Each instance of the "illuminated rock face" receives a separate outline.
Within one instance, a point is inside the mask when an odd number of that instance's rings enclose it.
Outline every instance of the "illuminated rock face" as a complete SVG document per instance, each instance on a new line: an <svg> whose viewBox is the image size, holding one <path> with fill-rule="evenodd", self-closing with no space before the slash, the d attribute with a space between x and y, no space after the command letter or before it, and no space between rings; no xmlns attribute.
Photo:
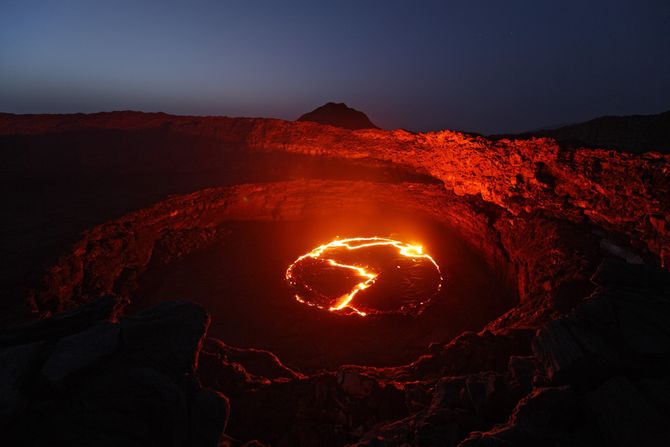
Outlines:
<svg viewBox="0 0 670 447"><path fill-rule="evenodd" d="M670 156L652 153L636 155L601 149L563 149L552 139L492 140L451 131L417 134L401 131L347 130L305 122L291 123L278 120L180 117L157 114L116 113L86 116L0 117L0 133L15 135L106 129L124 133L160 132L165 138L208 139L216 143L206 158L193 155L199 146L194 143L187 153L194 172L225 160L230 146L257 154L270 151L344 160L370 165L392 163L438 179L441 183L382 183L375 177L366 182L311 180L284 181L246 180L247 184L206 190L172 198L92 229L54 265L33 297L36 309L46 311L74 307L109 292L123 295L163 250L174 258L218 238L222 224L229 221L277 222L313 218L336 208L339 215L359 210L367 197L388 208L402 207L408 215L421 214L453 228L515 284L519 300L513 308L482 326L482 330L424 345L414 362L392 367L341 366L316 374L291 371L268 351L230 347L210 336L199 347L197 374L204 385L232 397L228 435L243 442L254 439L273 445L445 445L478 446L530 444L547 446L566 439L576 445L633 445L667 439L667 389L669 340L667 334L670 288L667 259L670 252ZM345 276L343 288L317 303L326 310L311 312L318 325L329 317L372 328L383 321L418 320L434 313L428 309L417 318L341 318L328 310L363 282L376 280L352 298L360 312L358 300L382 285L382 273L355 274L356 269L332 268L333 275ZM309 256L300 276L329 265ZM282 285L286 266L311 245L284 259L277 276ZM293 303L296 312L306 310L287 295L281 301ZM349 259L342 264L368 268Z"/></svg>
<svg viewBox="0 0 670 447"><path fill-rule="evenodd" d="M411 314L415 315L421 312L430 301L440 290L442 279L438 265L419 245L412 245L388 238L360 238L338 239L318 247L299 258L287 269L286 278L296 291L295 297L299 302L325 310L362 316L392 313Z"/></svg>
<svg viewBox="0 0 670 447"><path fill-rule="evenodd" d="M127 132L161 132L174 138L212 139L223 148L220 152L203 154L200 161L194 160L192 147L187 158L193 169L204 170L226 158L226 148L240 147L254 151L276 151L376 162L390 162L411 168L440 180L447 190L466 197L475 196L516 216L542 211L554 218L580 223L587 222L629 238L630 243L649 251L666 267L670 249L670 155L651 152L637 155L604 149L563 149L555 140L548 138L492 140L449 130L416 134L401 130L386 131L374 129L349 130L307 122L288 122L276 119L175 116L129 112L115 112L86 115L52 115L34 116L0 115L0 135L31 135L100 129Z"/></svg>

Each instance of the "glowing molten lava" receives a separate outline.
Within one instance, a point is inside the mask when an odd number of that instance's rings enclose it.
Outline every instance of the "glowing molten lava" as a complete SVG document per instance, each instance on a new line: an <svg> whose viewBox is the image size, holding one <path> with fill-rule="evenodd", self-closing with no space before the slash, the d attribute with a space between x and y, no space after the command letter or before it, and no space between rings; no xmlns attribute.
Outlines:
<svg viewBox="0 0 670 447"><path fill-rule="evenodd" d="M362 238L336 239L329 243L320 246L300 257L287 269L286 278L296 291L295 297L299 302L325 310L365 316L369 314L390 313L419 314L425 306L441 289L442 278L439 267L432 257L424 252L422 247L387 238L371 237Z"/></svg>

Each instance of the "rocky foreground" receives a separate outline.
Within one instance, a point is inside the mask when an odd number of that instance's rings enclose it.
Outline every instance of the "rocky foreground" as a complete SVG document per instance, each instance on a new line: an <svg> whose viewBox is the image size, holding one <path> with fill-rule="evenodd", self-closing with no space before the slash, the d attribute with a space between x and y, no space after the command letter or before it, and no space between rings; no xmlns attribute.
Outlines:
<svg viewBox="0 0 670 447"><path fill-rule="evenodd" d="M597 290L572 312L541 327L537 332L522 329L464 334L409 365L393 368L342 366L336 371L306 376L285 367L267 351L235 349L206 336L209 319L204 309L186 302L167 302L133 316L121 316L123 302L109 295L72 311L3 333L0 338L2 439L9 445L241 445L255 437L271 445L345 445L358 438L354 445L459 445L463 446L524 445L661 445L670 441L667 425L670 415L669 357L670 275L660 270L609 260L602 263L593 279Z"/></svg>
<svg viewBox="0 0 670 447"><path fill-rule="evenodd" d="M2 363L0 385L3 445L181 445L204 446L216 445L224 429L229 412L228 400L221 394L200 384L196 369L198 357L209 322L207 313L193 304L168 302L141 314L117 318L124 304L114 297L106 297L71 312L3 333L0 343Z"/></svg>
<svg viewBox="0 0 670 447"><path fill-rule="evenodd" d="M205 137L216 148L202 164L224 161L230 147L254 153L300 154L308 157L354 161L367 166L398 166L439 182L373 181L369 178L329 180L317 178L263 182L209 189L168 199L90 229L52 265L27 297L44 319L0 333L1 435L14 445L74 444L83 445L360 445L364 446L663 445L670 443L670 273L666 270L670 243L670 156L653 153L637 155L602 149L564 149L551 139L493 141L455 132L417 134L401 131L347 130L305 122L291 123L276 120L176 117L159 114L111 114L33 117L5 116L0 122L0 133L7 135L46 135L107 130L124 133L158 131L162 137L187 139L195 150ZM412 363L388 368L342 365L334 370L309 374L286 367L273 353L257 349L239 349L207 336L208 311L186 302L165 302L143 312L125 315L123 305L153 257L162 252L166 259L209 242L226 221L284 221L358 208L365 198L420 214L455 231L518 291L518 303L477 332L466 332L446 343L434 343Z"/></svg>

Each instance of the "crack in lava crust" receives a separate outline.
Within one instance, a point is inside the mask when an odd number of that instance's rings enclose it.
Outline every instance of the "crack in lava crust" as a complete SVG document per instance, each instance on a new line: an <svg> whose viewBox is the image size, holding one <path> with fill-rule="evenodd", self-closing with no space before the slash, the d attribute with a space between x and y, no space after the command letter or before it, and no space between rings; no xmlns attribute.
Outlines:
<svg viewBox="0 0 670 447"><path fill-rule="evenodd" d="M376 237L336 239L327 244L322 245L299 257L286 271L286 280L299 292L294 295L298 302L329 311L362 316L386 313L419 314L441 289L443 278L438 265L432 257L423 251L423 247L387 238ZM378 294L368 293L363 297L364 291L380 283L385 283ZM347 283L354 283L347 288Z"/></svg>

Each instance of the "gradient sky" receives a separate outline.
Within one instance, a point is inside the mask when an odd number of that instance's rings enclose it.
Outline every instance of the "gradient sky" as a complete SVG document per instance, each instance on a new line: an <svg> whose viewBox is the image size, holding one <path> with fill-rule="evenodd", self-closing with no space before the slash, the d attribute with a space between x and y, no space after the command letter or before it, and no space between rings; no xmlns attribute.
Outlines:
<svg viewBox="0 0 670 447"><path fill-rule="evenodd" d="M670 109L670 0L492 1L470 0L452 1L328 1L184 0L180 1L0 0L0 111L19 113L89 112L128 109L182 114L277 117L290 120L328 101L344 102L367 113L380 127L416 130L455 129L485 133L511 132L576 122L607 114L657 113Z"/></svg>

